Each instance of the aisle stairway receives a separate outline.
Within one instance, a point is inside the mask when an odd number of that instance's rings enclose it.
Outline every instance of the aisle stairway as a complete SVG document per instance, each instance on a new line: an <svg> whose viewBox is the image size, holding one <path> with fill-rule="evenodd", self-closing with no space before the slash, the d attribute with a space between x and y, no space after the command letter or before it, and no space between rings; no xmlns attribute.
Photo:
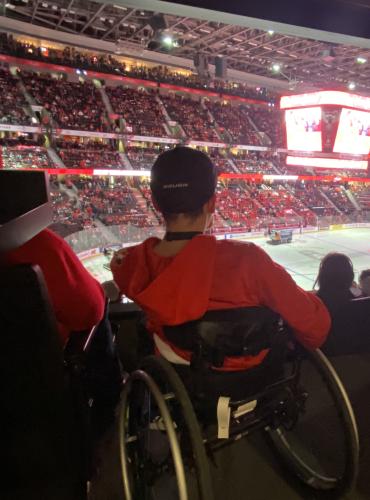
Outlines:
<svg viewBox="0 0 370 500"><path fill-rule="evenodd" d="M135 188L132 188L132 192L140 209L142 213L146 213L148 216L149 221L154 225L158 225L158 220L156 216L151 207L148 207L148 205L147 201L142 194L139 189Z"/></svg>
<svg viewBox="0 0 370 500"><path fill-rule="evenodd" d="M57 153L54 148L50 147L48 148L46 148L48 156L53 164L55 166L58 168L66 168L63 162Z"/></svg>
<svg viewBox="0 0 370 500"><path fill-rule="evenodd" d="M338 213L342 213L341 211L333 202L326 194L321 188L318 188L318 189L320 193L323 197Z"/></svg>

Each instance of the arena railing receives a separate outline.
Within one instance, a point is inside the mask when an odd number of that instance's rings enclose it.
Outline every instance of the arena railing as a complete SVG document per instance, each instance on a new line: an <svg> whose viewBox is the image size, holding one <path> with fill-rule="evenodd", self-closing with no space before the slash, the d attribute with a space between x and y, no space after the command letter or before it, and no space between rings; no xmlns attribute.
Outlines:
<svg viewBox="0 0 370 500"><path fill-rule="evenodd" d="M133 226L131 223L126 225L101 226L92 228L87 228L68 235L65 239L76 253L82 258L87 258L102 252L108 248L120 248L141 242L151 236L162 238L164 231L163 226L141 227ZM302 217L291 217L287 218L277 217L272 217L266 218L248 226L218 228L212 232L216 237L221 238L227 235L247 237L256 237L264 235L270 227L279 229L288 228L295 230L296 232L317 231L346 228L363 224L370 224L370 212L364 212L360 214L344 215L339 214L334 216L317 217L314 223L306 224Z"/></svg>

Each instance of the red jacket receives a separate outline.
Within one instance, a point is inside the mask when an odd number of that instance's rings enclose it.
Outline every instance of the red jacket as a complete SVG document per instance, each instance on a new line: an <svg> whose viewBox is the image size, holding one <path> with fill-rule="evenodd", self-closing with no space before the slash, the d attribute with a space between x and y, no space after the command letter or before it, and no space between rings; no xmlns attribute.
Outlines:
<svg viewBox="0 0 370 500"><path fill-rule="evenodd" d="M105 299L103 290L99 283L95 280L83 266L68 244L60 237L46 228L29 241L20 247L6 254L6 262L10 264L38 264L42 270L57 320L61 337L64 343L72 331L86 330L91 328L102 319L104 313Z"/></svg>
<svg viewBox="0 0 370 500"><path fill-rule="evenodd" d="M199 318L208 310L235 308L260 305L267 306L280 314L295 331L297 339L308 348L317 348L325 341L331 322L328 311L318 297L301 289L294 281L284 268L277 264L259 247L254 244L229 240L217 240L211 236L201 235L194 238L174 257L162 257L156 254L154 248L161 241L156 238L150 238L141 244L122 251L123 259L120 265L114 258L111 265L114 278L121 292L139 304L147 314L149 322L149 328L176 353L183 359L190 360L189 353L180 350L166 340L161 330L162 325L175 325ZM246 369L260 363L266 354L265 350L256 357L230 358L225 360L224 369L233 370Z"/></svg>

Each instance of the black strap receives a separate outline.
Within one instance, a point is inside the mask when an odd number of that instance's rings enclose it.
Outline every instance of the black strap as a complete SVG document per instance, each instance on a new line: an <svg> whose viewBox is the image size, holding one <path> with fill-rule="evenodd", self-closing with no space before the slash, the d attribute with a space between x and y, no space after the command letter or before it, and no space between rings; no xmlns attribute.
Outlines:
<svg viewBox="0 0 370 500"><path fill-rule="evenodd" d="M169 241L186 240L190 240L196 236L202 234L204 234L200 231L195 231L191 232L166 232L165 237L164 235L164 240Z"/></svg>

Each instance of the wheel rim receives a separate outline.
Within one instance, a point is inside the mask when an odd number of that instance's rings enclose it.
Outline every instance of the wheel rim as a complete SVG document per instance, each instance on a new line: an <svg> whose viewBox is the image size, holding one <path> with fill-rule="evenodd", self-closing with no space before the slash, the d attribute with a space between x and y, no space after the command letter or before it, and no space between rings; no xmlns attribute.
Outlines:
<svg viewBox="0 0 370 500"><path fill-rule="evenodd" d="M129 425L130 396L134 382L138 381L144 384L157 406L167 435L176 477L179 500L188 500L185 472L179 444L174 426L164 398L155 382L149 375L139 369L131 375L123 390L119 410L119 439L120 461L124 492L126 500L134 500L135 498L132 493L129 465L129 453L127 447L128 439L132 441L134 436L127 437L127 432Z"/></svg>
<svg viewBox="0 0 370 500"><path fill-rule="evenodd" d="M297 426L290 430L286 430L281 424L277 427L270 426L266 429L276 450L286 465L310 488L327 493L330 497L330 492L336 495L346 493L352 490L356 482L358 471L359 444L357 427L353 411L346 392L336 372L325 356L319 351L307 353L304 361L310 369L306 372L306 380L301 381L304 387L308 383L313 400L309 409L310 416L304 415L299 417ZM317 394L314 389L317 379L321 381ZM324 396L329 399L323 403ZM311 450L313 455L308 455Z"/></svg>

